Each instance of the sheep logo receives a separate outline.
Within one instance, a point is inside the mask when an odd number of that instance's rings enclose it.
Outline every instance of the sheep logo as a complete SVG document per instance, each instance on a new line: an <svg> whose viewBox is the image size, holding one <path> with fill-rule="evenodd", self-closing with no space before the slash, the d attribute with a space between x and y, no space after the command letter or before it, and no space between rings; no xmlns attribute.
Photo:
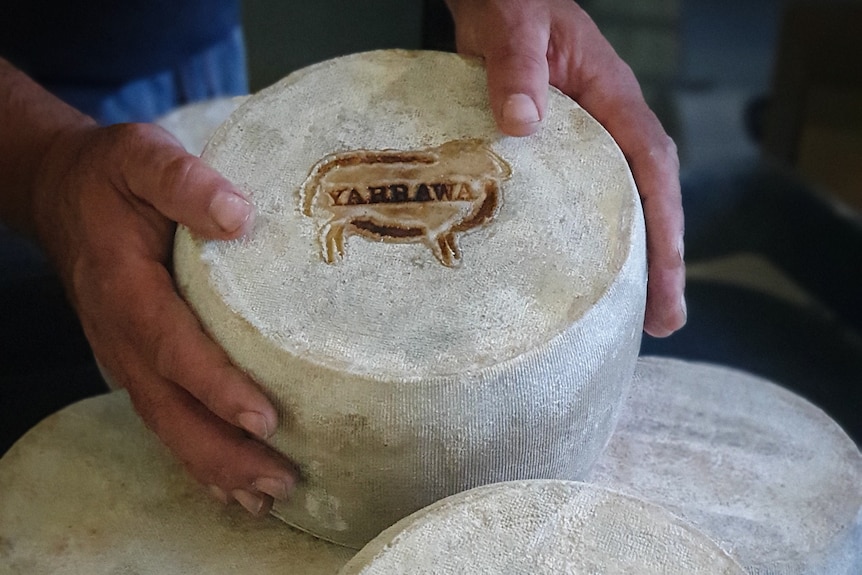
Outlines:
<svg viewBox="0 0 862 575"><path fill-rule="evenodd" d="M331 154L314 165L301 189L302 213L308 217L327 218L318 231L324 262L333 263L345 256L345 238L354 234L376 241L425 244L441 264L450 268L460 262L461 254L456 235L489 222L496 214L500 204L500 182L511 177L511 167L481 139L464 139L447 142L437 147L418 150L360 150Z"/></svg>

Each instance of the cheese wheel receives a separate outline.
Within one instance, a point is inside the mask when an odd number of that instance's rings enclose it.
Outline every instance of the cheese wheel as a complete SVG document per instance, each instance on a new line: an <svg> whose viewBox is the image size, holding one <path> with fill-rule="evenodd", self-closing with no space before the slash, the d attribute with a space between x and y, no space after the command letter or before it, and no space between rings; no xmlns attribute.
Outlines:
<svg viewBox="0 0 862 575"><path fill-rule="evenodd" d="M262 575L297 573L304 575L333 575L352 557L351 550L319 540L272 517L254 519L238 506L219 508L200 486L192 480L152 433L147 430L135 413L125 392L115 392L78 402L50 416L27 433L0 459L0 575L62 574L67 575L172 575L193 574L224 575L249 572Z"/></svg>
<svg viewBox="0 0 862 575"><path fill-rule="evenodd" d="M235 96L235 97L207 100L184 105L157 119L155 123L164 128L177 138L187 151L195 155L200 155L212 134L248 96Z"/></svg>
<svg viewBox="0 0 862 575"><path fill-rule="evenodd" d="M525 478L583 478L609 439L636 360L642 328L646 278L644 222L636 189L623 155L608 134L574 102L552 88L541 131L528 138L505 137L496 129L487 101L484 70L478 62L442 52L377 51L339 58L307 68L250 98L215 132L202 157L246 192L258 210L254 229L247 238L229 242L203 242L181 227L177 234L174 259L177 284L207 331L271 396L282 418L271 443L298 464L304 479L290 503L275 506L278 517L319 536L357 549L395 521L443 497L482 484Z"/></svg>
<svg viewBox="0 0 862 575"><path fill-rule="evenodd" d="M859 451L827 416L803 400L761 379L723 368L648 357L639 361L634 386L616 432L593 477L597 492L619 489L629 493L622 505L612 493L604 503L612 507L643 508L623 523L628 526L652 521L654 504L636 503L633 494L657 501L710 536L753 574L857 575L862 564L862 506ZM237 507L225 509L215 506L136 416L124 392L116 392L77 403L46 419L17 442L0 460L0 573L110 574L127 571L144 575L159 573L230 573L253 566L256 573L283 573L287 564L306 575L333 574L350 561L353 551L309 536L272 518L253 520ZM507 539L491 529L519 522L487 522L476 530L477 519L507 508L504 498L489 506L479 497L463 495L456 515L439 503L390 529L358 555L353 567L373 561L387 537L404 551L409 548L434 558L453 553L440 539L417 539L419 530L447 518L446 533L472 533L471 556ZM507 506L511 516L526 508L533 511L520 523L560 525L556 507L520 503ZM589 531L606 539L622 531L593 516ZM550 495L519 495L507 501L536 498L548 506L561 492L552 490ZM682 550L692 542L688 534L673 543L650 543ZM531 491L543 482L525 482ZM566 538L572 534L558 531L554 536ZM680 520L680 532L690 531Z"/></svg>
<svg viewBox="0 0 862 575"><path fill-rule="evenodd" d="M587 484L555 480L534 480L504 483L481 487L449 497L400 521L372 541L344 566L338 575L463 575L517 575L593 575L631 573L642 575L745 575L738 564L703 534L660 507L622 494Z"/></svg>
<svg viewBox="0 0 862 575"><path fill-rule="evenodd" d="M669 359L650 358L639 360L635 380L615 434L589 480L660 504L697 526L737 559L751 575L856 575L862 572L862 453L840 427L818 408L781 387L757 377L727 368Z"/></svg>

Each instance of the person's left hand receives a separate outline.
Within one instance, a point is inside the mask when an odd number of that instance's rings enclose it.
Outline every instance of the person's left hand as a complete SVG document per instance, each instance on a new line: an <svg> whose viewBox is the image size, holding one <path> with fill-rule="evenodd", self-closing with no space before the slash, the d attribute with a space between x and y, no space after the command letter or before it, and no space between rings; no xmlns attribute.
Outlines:
<svg viewBox="0 0 862 575"><path fill-rule="evenodd" d="M499 127L505 134L524 137L538 130L546 108L549 83L575 100L604 126L616 141L627 158L639 191L646 219L649 272L644 330L655 337L669 335L683 326L686 319L684 294L685 270L683 259L683 217L676 147L646 103L632 71L617 55L587 14L573 0L447 0L455 22L457 46L460 52L484 58L487 70L490 104Z"/></svg>

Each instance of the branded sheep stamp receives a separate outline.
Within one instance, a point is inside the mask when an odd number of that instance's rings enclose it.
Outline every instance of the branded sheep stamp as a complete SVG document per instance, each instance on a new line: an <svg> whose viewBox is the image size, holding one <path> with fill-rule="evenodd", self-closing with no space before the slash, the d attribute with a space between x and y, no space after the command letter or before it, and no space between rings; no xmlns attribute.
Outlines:
<svg viewBox="0 0 862 575"><path fill-rule="evenodd" d="M511 177L511 167L481 139L461 139L447 142L437 147L417 150L359 150L330 154L314 165L300 191L303 214L321 221L319 236L324 262L333 263L345 256L345 239L354 234L371 240L393 243L424 243L440 263L450 267L458 264L462 256L456 235L492 221L501 203L500 182Z"/></svg>

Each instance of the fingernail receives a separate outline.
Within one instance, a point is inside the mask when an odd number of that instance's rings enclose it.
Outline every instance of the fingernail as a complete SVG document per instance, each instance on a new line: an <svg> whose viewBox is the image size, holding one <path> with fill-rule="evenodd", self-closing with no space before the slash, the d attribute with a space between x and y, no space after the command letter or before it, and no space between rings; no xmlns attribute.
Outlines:
<svg viewBox="0 0 862 575"><path fill-rule="evenodd" d="M283 501L288 499L289 495L289 489L286 481L276 478L265 477L257 479L254 483L254 486L257 490L269 495L275 499Z"/></svg>
<svg viewBox="0 0 862 575"><path fill-rule="evenodd" d="M687 303L684 294L681 298L680 303L680 307L683 315L683 319L687 321Z"/></svg>
<svg viewBox="0 0 862 575"><path fill-rule="evenodd" d="M241 427L253 435L261 439L266 439L270 437L270 432L269 427L265 418L263 415L257 412L243 412L238 417L238 421Z"/></svg>
<svg viewBox="0 0 862 575"><path fill-rule="evenodd" d="M517 93L509 96L505 102L502 111L502 117L507 123L528 124L536 124L540 119L538 109L534 101L528 95L521 93Z"/></svg>
<svg viewBox="0 0 862 575"><path fill-rule="evenodd" d="M223 231L230 233L235 232L248 221L252 211L251 204L240 196L232 193L219 193L212 201L209 208L209 215Z"/></svg>
<svg viewBox="0 0 862 575"><path fill-rule="evenodd" d="M236 501L250 513L256 516L260 514L264 504L263 499L247 491L237 489L237 490L232 491L232 495Z"/></svg>
<svg viewBox="0 0 862 575"><path fill-rule="evenodd" d="M209 485L208 488L212 496L223 504L228 504L228 499L227 495L222 489L215 485Z"/></svg>

